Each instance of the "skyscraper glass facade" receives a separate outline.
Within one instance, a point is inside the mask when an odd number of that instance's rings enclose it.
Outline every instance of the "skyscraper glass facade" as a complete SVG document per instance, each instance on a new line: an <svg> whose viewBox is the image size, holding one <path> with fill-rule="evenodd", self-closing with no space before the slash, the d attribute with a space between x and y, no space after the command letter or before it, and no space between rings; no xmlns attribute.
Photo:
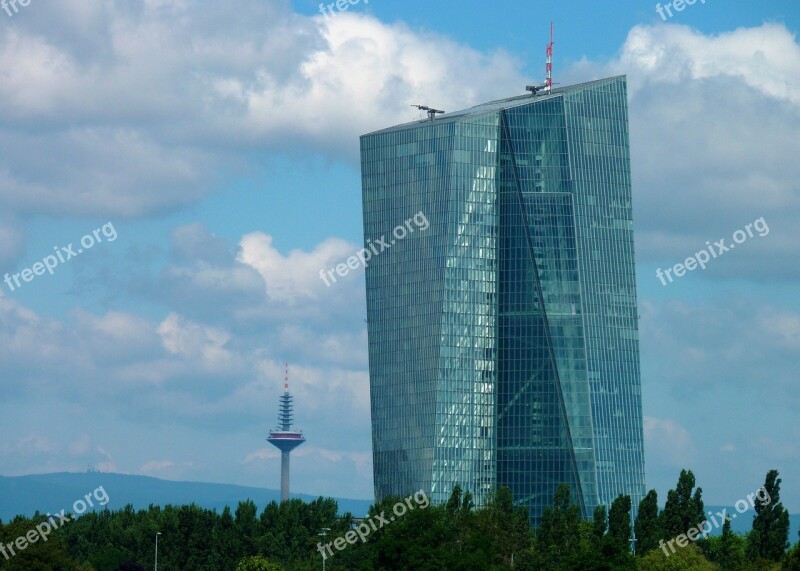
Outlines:
<svg viewBox="0 0 800 571"><path fill-rule="evenodd" d="M405 495L424 487L435 501L445 502L456 483L472 492L479 506L495 486L509 486L516 504L527 507L535 525L559 483L567 483L586 517L597 504L609 504L620 492L631 495L635 506L645 491L626 88L623 76L554 90L544 95L516 97L364 135L361 140L365 240L376 240L421 211L431 223L427 231L410 233L370 260L366 273L375 486L376 496Z"/></svg>

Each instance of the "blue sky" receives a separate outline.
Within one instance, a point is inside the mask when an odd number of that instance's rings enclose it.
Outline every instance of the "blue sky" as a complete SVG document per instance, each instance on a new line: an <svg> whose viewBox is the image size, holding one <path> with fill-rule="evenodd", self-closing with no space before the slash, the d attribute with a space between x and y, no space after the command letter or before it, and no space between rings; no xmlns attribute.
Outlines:
<svg viewBox="0 0 800 571"><path fill-rule="evenodd" d="M118 235L15 289L0 284L0 474L9 475L95 468L167 478L278 487L280 458L263 440L276 415L286 360L297 401L297 420L309 439L292 460L294 491L366 499L372 492L363 270L326 289L317 274L354 254L362 235L358 134L417 118L412 102L453 110L523 92L524 84L542 80L549 22L555 21L555 81L566 84L619 74L628 75L648 486L664 495L684 466L694 470L709 502L729 505L757 488L770 468L782 471L784 500L793 512L800 512L800 434L797 364L800 359L800 259L798 254L800 85L800 8L791 0L762 3L699 1L663 22L650 2L453 3L363 1L328 19L318 15L319 2L244 0L233 9L215 3L159 0L112 2L66 0L55 6L35 1L9 18L0 11L0 275L14 274L110 222ZM664 287L655 274L762 217L770 230Z"/></svg>

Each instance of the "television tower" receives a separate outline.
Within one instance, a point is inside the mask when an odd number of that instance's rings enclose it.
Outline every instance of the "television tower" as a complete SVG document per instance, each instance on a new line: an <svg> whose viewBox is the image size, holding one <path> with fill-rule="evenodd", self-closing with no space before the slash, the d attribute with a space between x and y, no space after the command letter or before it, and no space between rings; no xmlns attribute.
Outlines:
<svg viewBox="0 0 800 571"><path fill-rule="evenodd" d="M304 443L305 439L301 431L292 431L291 427L293 419L293 396L289 393L288 384L288 362L286 365L285 390L279 402L278 429L270 431L267 441L281 451L281 502L287 501L289 497L290 452Z"/></svg>

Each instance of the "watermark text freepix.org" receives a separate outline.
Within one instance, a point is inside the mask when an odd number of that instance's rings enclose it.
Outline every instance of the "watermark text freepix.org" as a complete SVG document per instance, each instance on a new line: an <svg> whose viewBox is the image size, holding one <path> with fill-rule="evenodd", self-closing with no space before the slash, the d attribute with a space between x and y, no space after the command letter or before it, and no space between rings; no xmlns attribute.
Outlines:
<svg viewBox="0 0 800 571"><path fill-rule="evenodd" d="M25 268L20 272L13 274L6 273L3 280L12 292L24 285L20 280L24 282L31 282L36 276L40 276L47 272L52 276L58 265L75 257L92 248L95 244L103 241L104 236L109 243L117 240L117 233L112 223L108 222L100 228L96 229L90 234L83 236L80 241L81 248L76 251L72 243L60 248L53 246L55 253L44 257L41 262L34 263L31 268Z"/></svg>
<svg viewBox="0 0 800 571"><path fill-rule="evenodd" d="M689 529L685 534L681 534L667 542L662 539L659 544L664 553L668 556L675 552L674 542L680 547L686 547L689 541L697 541L700 537L705 538L714 529L718 529L727 520L731 520L736 518L737 514L728 515L726 507L723 510L714 514L710 511L706 512L711 516L711 521L705 520L696 526ZM736 502L734 507L739 514L743 513L755 506L754 498L767 505L772 501L767 489L763 486L747 496L747 500L741 499ZM718 523L716 516L721 517ZM670 549L670 552L667 551L667 545ZM713 528L711 522L713 521Z"/></svg>
<svg viewBox="0 0 800 571"><path fill-rule="evenodd" d="M345 533L343 537L338 537L333 541L323 545L320 541L316 547L325 561L329 555L334 556L333 547L338 551L343 550L349 544L354 544L359 540L364 543L371 532L377 531L417 507L424 509L431 504L423 489L419 491L394 505L392 509L394 514L387 518L385 510L376 516L371 516L357 525L355 529ZM412 501L416 503L416 507Z"/></svg>
<svg viewBox="0 0 800 571"><path fill-rule="evenodd" d="M18 4L23 7L27 7L31 2L33 0L0 0L0 7L7 13L9 17L13 17L13 15L19 12ZM13 9L13 14L11 10L11 9Z"/></svg>
<svg viewBox="0 0 800 571"><path fill-rule="evenodd" d="M362 0L336 0L336 2L328 4L327 5L322 3L319 6L319 12L327 19L332 16L335 16L334 7L340 12L348 10L350 5L357 5ZM365 5L369 3L369 0L364 0ZM329 10L330 16L328 13Z"/></svg>
<svg viewBox="0 0 800 571"><path fill-rule="evenodd" d="M665 270L658 268L656 274L662 285L666 286L665 275L671 284L673 280L671 273L675 273L675 278L684 276L687 270L692 271L699 267L704 270L708 262L735 248L735 244L740 244L753 237L753 228L757 231L760 238L768 235L770 231L765 219L762 217L746 225L744 230L738 230L732 234L734 244L726 245L724 238L712 244L710 241L706 241L707 250L702 250L689 257L682 263L677 263L672 267Z"/></svg>
<svg viewBox="0 0 800 571"><path fill-rule="evenodd" d="M334 269L326 270L322 268L318 274L328 288L331 284L328 279L329 277L333 284L337 281L333 272L344 278L350 271L357 269L360 265L367 266L372 257L378 255L395 244L397 240L401 240L411 233L415 231L412 222L421 231L428 229L430 224L424 213L420 211L411 218L405 220L404 224L398 226L393 230L392 235L396 238L387 243L384 235L376 241L367 240L367 246L352 256L347 259L346 263L340 263Z"/></svg>
<svg viewBox="0 0 800 571"><path fill-rule="evenodd" d="M667 17L664 13L665 10L670 18L673 16L671 9L671 7L679 12L684 10L687 4L690 6L695 4L698 0L674 0L671 2L667 2L663 8L659 2L656 6L656 11L661 17L663 21L667 21ZM705 4L706 0L700 0L701 4Z"/></svg>
<svg viewBox="0 0 800 571"><path fill-rule="evenodd" d="M71 516L65 514L66 509L62 509L59 513L53 515L47 513L47 520L38 524L22 536L7 544L0 543L0 552L7 560L24 550L31 544L36 543L40 539L44 542L48 542L48 536L56 529L60 528L71 520ZM93 499L100 507L109 504L110 498L102 485L75 502L72 507L73 513L79 516L95 505Z"/></svg>

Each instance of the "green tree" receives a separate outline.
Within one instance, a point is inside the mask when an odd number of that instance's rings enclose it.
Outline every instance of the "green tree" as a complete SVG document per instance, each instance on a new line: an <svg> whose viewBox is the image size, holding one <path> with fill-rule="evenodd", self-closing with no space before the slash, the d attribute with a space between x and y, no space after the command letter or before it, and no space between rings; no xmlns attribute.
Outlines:
<svg viewBox="0 0 800 571"><path fill-rule="evenodd" d="M657 492L654 489L649 491L645 497L640 501L638 512L635 522L634 527L636 539L636 553L642 555L659 546L659 541L663 538L663 534L660 524Z"/></svg>
<svg viewBox="0 0 800 571"><path fill-rule="evenodd" d="M800 541L792 548L787 553L782 563L781 570L784 571L800 571ZM800 532L798 532L798 536L800 536Z"/></svg>
<svg viewBox="0 0 800 571"><path fill-rule="evenodd" d="M235 512L235 517L234 524L240 539L244 553L251 554L255 553L255 538L257 534L258 524L257 517L257 509L254 502L248 499L239 503Z"/></svg>
<svg viewBox="0 0 800 571"><path fill-rule="evenodd" d="M604 505L600 505L595 508L593 516L592 533L592 538L596 546L599 546L607 530L607 519L606 508Z"/></svg>
<svg viewBox="0 0 800 571"><path fill-rule="evenodd" d="M704 507L702 497L702 489L698 487L693 493L696 478L690 470L682 470L680 474L676 489L669 491L666 504L661 516L662 538L667 541L681 534L685 534L689 529L696 526L705 520Z"/></svg>
<svg viewBox="0 0 800 571"><path fill-rule="evenodd" d="M611 503L611 508L608 512L608 533L606 536L608 542L613 544L615 550L626 553L630 550L631 528L631 497L621 495Z"/></svg>
<svg viewBox="0 0 800 571"><path fill-rule="evenodd" d="M580 523L580 515L578 505L572 504L570 488L567 484L560 484L556 490L554 497L554 503L552 508L546 508L543 512L539 528L535 531L534 552L535 559L540 569L558 569L569 556L579 551L581 546Z"/></svg>
<svg viewBox="0 0 800 571"><path fill-rule="evenodd" d="M455 528L448 513L448 506L432 506L410 510L400 517L393 509L403 503L403 498L387 497L370 509L371 521L382 527L368 535L368 545L373 544L371 566L362 569L402 570L409 569L432 571L439 569L469 569L471 564L476 568L490 568L490 562L483 550L483 544L470 545L469 540L465 540L464 544L458 544L454 534ZM335 555L334 561L351 563L342 569L355 569L362 557L348 559L356 550L363 551L359 545L349 547ZM378 523L384 518L391 523L386 524ZM449 506L455 510L455 501Z"/></svg>
<svg viewBox="0 0 800 571"><path fill-rule="evenodd" d="M468 543L471 549L475 549L484 554L484 559L492 566L510 566L512 560L529 555L531 540L531 530L528 521L528 509L514 507L513 497L509 488L501 486L489 497L485 508L474 514L472 528Z"/></svg>
<svg viewBox="0 0 800 571"><path fill-rule="evenodd" d="M217 569L226 570L232 569L245 555L241 538L237 531L230 507L225 506L212 532L213 542L213 559L214 565Z"/></svg>
<svg viewBox="0 0 800 571"><path fill-rule="evenodd" d="M276 563L270 561L264 557L260 556L244 557L238 564L235 571L284 571L284 567Z"/></svg>
<svg viewBox="0 0 800 571"><path fill-rule="evenodd" d="M687 547L676 550L674 554L666 555L662 549L658 549L652 550L646 554L639 560L638 569L641 571L717 571L719 568L704 557L698 546L689 544Z"/></svg>
<svg viewBox="0 0 800 571"><path fill-rule="evenodd" d="M445 524L447 528L447 534L450 539L450 549L453 554L463 552L463 546L469 542L469 537L475 521L473 511L474 505L471 493L468 491L462 495L462 491L459 485L456 484L444 509Z"/></svg>
<svg viewBox="0 0 800 571"><path fill-rule="evenodd" d="M111 545L107 545L91 554L89 559L93 568L97 571L107 571L118 570L126 565L136 565L131 560L131 554Z"/></svg>
<svg viewBox="0 0 800 571"><path fill-rule="evenodd" d="M636 568L635 560L630 551L631 527L631 510L632 504L630 496L621 495L613 501L609 511L608 526L608 532L603 540L602 551L603 559L611 564L612 568L619 570Z"/></svg>
<svg viewBox="0 0 800 571"><path fill-rule="evenodd" d="M621 495L613 501L609 512L608 531L607 537L620 544L621 548L627 551L629 548L629 543L631 536L630 511L631 511L631 498L627 495Z"/></svg>
<svg viewBox="0 0 800 571"><path fill-rule="evenodd" d="M722 535L717 537L710 537L701 544L701 546L709 560L720 565L721 569L728 571L738 571L746 569L745 559L746 539L740 535L733 533L731 527L731 519L726 519L723 525L722 531Z"/></svg>
<svg viewBox="0 0 800 571"><path fill-rule="evenodd" d="M0 527L0 543L5 544L8 555L0 555L0 567L5 571L79 571L80 567L75 560L71 558L59 534L55 533L49 536L46 542L40 540L38 535L36 542L30 543L27 538L28 533L36 530L36 525L41 524L46 521L46 517L42 516L33 519L17 518L7 525ZM18 538L22 538L21 544L26 546L22 550L16 542Z"/></svg>
<svg viewBox="0 0 800 571"><path fill-rule="evenodd" d="M753 522L752 530L748 537L747 555L752 560L763 559L769 561L781 561L788 546L789 528L789 514L780 501L780 485L782 481L778 476L778 470L770 470L767 474L764 485L755 495L754 507L756 512Z"/></svg>

